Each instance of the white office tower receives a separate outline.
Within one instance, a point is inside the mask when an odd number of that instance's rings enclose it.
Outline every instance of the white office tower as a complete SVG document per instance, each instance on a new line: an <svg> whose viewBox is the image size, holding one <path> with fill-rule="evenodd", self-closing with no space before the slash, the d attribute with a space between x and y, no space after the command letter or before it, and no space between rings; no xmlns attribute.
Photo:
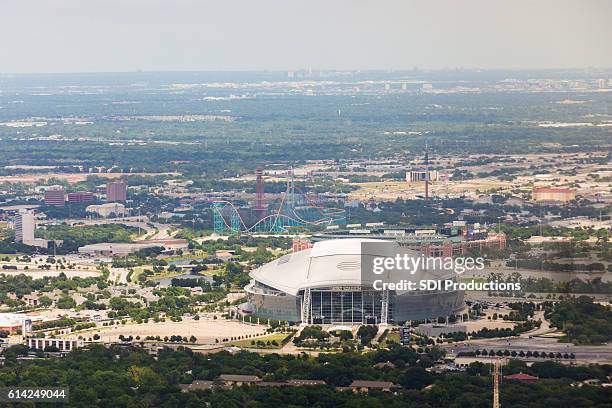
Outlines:
<svg viewBox="0 0 612 408"><path fill-rule="evenodd" d="M41 238L35 238L35 225L34 214L32 211L24 210L20 210L16 218L15 225L15 241L20 242L26 245L39 247L42 248L48 248L49 241ZM61 244L61 241L57 241L58 244Z"/></svg>
<svg viewBox="0 0 612 408"><path fill-rule="evenodd" d="M17 242L28 243L34 241L34 232L35 230L34 215L31 211L25 210L20 210L17 216L15 224L15 239Z"/></svg>

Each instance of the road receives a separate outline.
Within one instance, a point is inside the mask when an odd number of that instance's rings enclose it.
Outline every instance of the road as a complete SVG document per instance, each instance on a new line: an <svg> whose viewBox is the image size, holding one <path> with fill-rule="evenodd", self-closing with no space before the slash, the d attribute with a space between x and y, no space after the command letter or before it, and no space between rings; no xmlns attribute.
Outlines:
<svg viewBox="0 0 612 408"><path fill-rule="evenodd" d="M601 362L612 363L612 345L594 346L584 346L558 342L558 338L550 337L537 337L555 330L551 328L549 320L544 319L544 311L536 311L533 318L542 322L539 328L520 334L519 337L490 339L480 339L470 340L466 342L450 344L441 346L443 348L453 353L467 352L486 349L487 350L504 350L520 352L534 351L550 353L574 353L577 360L587 360L591 362Z"/></svg>
<svg viewBox="0 0 612 408"><path fill-rule="evenodd" d="M64 220L65 223L76 226L79 225L96 225L119 224L131 227L139 228L145 231L145 234L139 236L136 240L155 239L167 239L172 237L172 233L170 231L172 225L157 223L151 223L147 216L134 216L132 217L100 219L72 219ZM48 221L38 221L37 224L42 225L56 222L54 221Z"/></svg>
<svg viewBox="0 0 612 408"><path fill-rule="evenodd" d="M533 317L535 321L540 320L541 322L540 327L530 331L525 332L520 334L519 337L525 338L529 338L535 336L539 336L546 333L553 331L555 329L551 329L550 322L544 318L544 311L536 311Z"/></svg>
<svg viewBox="0 0 612 408"><path fill-rule="evenodd" d="M574 353L577 360L583 360L612 363L612 345L594 346L582 346L569 343L560 343L557 339L553 338L533 337L514 337L516 338L498 339L487 339L471 340L467 342L440 346L452 353L466 352L486 349L487 350L507 350L521 352L534 351L550 353Z"/></svg>

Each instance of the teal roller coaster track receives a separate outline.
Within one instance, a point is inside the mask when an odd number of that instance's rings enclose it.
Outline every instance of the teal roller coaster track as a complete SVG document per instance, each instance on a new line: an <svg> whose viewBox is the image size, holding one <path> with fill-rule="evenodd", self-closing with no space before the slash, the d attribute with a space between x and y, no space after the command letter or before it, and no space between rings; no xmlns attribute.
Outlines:
<svg viewBox="0 0 612 408"><path fill-rule="evenodd" d="M311 205L295 206L285 204L285 196L284 196L278 209L275 213L265 216L251 226L246 225L237 208L230 201L217 201L213 202L212 208L214 232L218 234L253 233L278 233L287 232L289 227L312 226L322 226L346 224L346 213L344 209L332 208Z"/></svg>

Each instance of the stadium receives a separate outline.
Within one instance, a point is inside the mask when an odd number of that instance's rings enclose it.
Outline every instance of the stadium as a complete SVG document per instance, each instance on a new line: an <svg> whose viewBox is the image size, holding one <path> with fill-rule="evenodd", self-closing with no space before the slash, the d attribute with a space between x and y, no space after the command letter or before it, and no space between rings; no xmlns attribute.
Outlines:
<svg viewBox="0 0 612 408"><path fill-rule="evenodd" d="M362 279L361 260L377 256L389 257L401 252L420 257L419 252L401 246L397 243L373 247L380 248L366 254L362 253L363 243L379 243L383 241L368 239L339 239L317 242L310 248L284 256L250 272L251 281L245 288L248 300L242 309L258 317L310 324L379 324L392 323L401 324L406 321L428 319L453 315L464 307L464 293L458 290L416 291L378 291ZM457 279L452 271L429 270L417 272L413 279ZM401 276L390 276L390 280L400 280Z"/></svg>

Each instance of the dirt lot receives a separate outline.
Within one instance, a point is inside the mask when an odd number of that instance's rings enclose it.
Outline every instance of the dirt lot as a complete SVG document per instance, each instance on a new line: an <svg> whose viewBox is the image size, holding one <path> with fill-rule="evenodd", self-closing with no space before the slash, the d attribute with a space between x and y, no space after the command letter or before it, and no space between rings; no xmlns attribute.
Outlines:
<svg viewBox="0 0 612 408"><path fill-rule="evenodd" d="M69 174L63 173L34 173L30 174L24 174L12 176L0 176L0 182L35 184L42 180L46 180L52 178L56 178L65 180L69 183L75 183L85 181L89 175L93 175L104 178L112 179L116 179L127 176L156 176L163 175L176 176L181 174L179 173L90 173Z"/></svg>
<svg viewBox="0 0 612 408"><path fill-rule="evenodd" d="M138 336L142 339L147 336L158 336L162 337L175 335L179 335L185 337L196 336L198 344L214 344L216 338L220 341L224 338L228 338L247 335L258 335L263 334L265 330L265 326L260 326L241 323L237 321L230 321L220 318L216 320L201 317L201 320L185 319L181 322L169 322L157 323L151 322L144 324L129 324L118 326L105 327L98 330L88 332L81 334L85 337L93 336L94 333L99 333L102 341L117 341L119 335L130 336L134 337Z"/></svg>
<svg viewBox="0 0 612 408"><path fill-rule="evenodd" d="M407 199L413 199L417 196L424 195L424 183L420 182L374 182L370 183L353 183L360 188L348 194L352 200L367 200L372 199L386 201L391 201L398 198ZM512 185L507 182L502 182L492 178L482 179L467 180L459 182L434 182L430 183L430 194L434 196L442 196L455 194L474 193L478 190L483 191L499 188L508 188Z"/></svg>

